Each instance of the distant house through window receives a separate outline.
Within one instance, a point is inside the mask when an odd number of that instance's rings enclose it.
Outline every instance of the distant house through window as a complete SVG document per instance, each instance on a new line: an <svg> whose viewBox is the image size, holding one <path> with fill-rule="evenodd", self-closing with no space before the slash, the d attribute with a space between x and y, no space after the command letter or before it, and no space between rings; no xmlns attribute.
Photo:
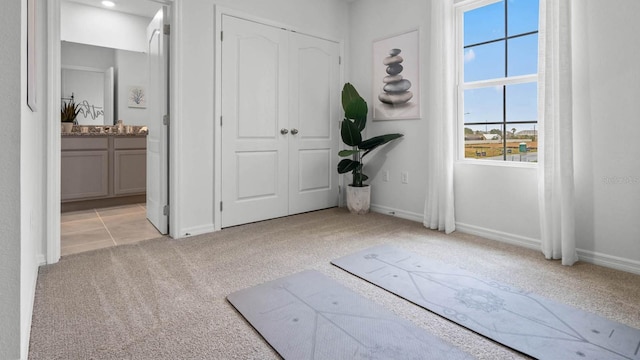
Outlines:
<svg viewBox="0 0 640 360"><path fill-rule="evenodd" d="M457 10L456 24L459 32L457 53L458 69L458 118L461 159L472 159L525 162L537 162L538 133L536 129L538 117L537 110L538 20L539 0L507 0L495 1L479 0L474 2L464 2Z"/></svg>

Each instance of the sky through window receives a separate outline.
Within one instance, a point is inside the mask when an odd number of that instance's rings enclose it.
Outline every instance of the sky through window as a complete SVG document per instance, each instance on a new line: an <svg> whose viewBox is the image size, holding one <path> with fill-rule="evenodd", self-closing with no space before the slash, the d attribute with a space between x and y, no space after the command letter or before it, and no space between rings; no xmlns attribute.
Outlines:
<svg viewBox="0 0 640 360"><path fill-rule="evenodd" d="M507 0L507 7L504 0L485 6L464 13L464 83L537 73L538 21L538 0ZM503 111L503 86L464 90L464 123L474 123L502 121ZM506 122L537 121L537 83L526 84L510 85L506 87ZM508 128L518 131L532 129L532 124L514 124ZM505 25L505 12L507 21Z"/></svg>

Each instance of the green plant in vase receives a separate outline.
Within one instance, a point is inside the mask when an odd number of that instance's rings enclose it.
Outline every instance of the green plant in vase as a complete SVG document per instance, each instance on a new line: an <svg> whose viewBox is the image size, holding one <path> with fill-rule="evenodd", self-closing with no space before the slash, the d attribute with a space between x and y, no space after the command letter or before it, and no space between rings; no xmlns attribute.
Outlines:
<svg viewBox="0 0 640 360"><path fill-rule="evenodd" d="M63 102L61 110L61 115L62 129L63 133L68 133L72 132L72 129L80 110L78 105L72 99L68 102Z"/></svg>
<svg viewBox="0 0 640 360"><path fill-rule="evenodd" d="M66 123L74 123L80 110L78 105L72 99L68 102L64 101L61 110L61 122Z"/></svg>
<svg viewBox="0 0 640 360"><path fill-rule="evenodd" d="M363 139L362 132L365 129L368 111L368 107L366 102L358 93L352 84L346 83L343 88L342 93L342 104L345 115L341 125L341 137L343 142L352 149L339 151L339 157L346 157L340 161L337 169L339 174L352 173L352 182L347 189L347 205L352 212L359 213L364 213L368 212L370 191L364 182L369 178L363 172L364 162L363 164L364 157L371 153L375 149L394 140L403 136L403 134L397 133L376 136L366 140ZM349 196L356 191L352 188L366 188L366 195L359 195ZM362 203L355 206L350 206L350 200ZM365 209L355 211L351 208L359 208L362 207Z"/></svg>

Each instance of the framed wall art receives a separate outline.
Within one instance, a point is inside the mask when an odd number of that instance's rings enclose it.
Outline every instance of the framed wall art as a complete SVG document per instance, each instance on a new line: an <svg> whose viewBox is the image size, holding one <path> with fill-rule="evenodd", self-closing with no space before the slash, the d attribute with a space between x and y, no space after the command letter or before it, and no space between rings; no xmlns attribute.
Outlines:
<svg viewBox="0 0 640 360"><path fill-rule="evenodd" d="M147 103L145 88L141 86L130 86L128 94L128 107L133 108L146 108Z"/></svg>
<svg viewBox="0 0 640 360"><path fill-rule="evenodd" d="M419 50L419 30L415 29L399 34L373 41L373 120L386 120L417 119L421 118L420 93Z"/></svg>

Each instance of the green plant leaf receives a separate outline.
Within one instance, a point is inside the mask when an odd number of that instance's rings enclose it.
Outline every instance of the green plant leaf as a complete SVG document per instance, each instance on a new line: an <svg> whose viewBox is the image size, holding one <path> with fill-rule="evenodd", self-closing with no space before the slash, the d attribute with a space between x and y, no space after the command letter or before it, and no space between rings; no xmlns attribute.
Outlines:
<svg viewBox="0 0 640 360"><path fill-rule="evenodd" d="M349 159L344 159L339 162L337 169L339 174L347 173L357 169L360 164L360 162Z"/></svg>
<svg viewBox="0 0 640 360"><path fill-rule="evenodd" d="M341 157L351 156L355 154L359 153L359 150L343 150L339 151L338 155Z"/></svg>
<svg viewBox="0 0 640 360"><path fill-rule="evenodd" d="M341 132L342 141L349 146L358 146L362 141L362 136L359 129L357 127L352 121L346 119L342 121Z"/></svg>
<svg viewBox="0 0 640 360"><path fill-rule="evenodd" d="M366 119L368 111L367 105L364 99L358 98L359 99L354 99L344 107L345 115L346 118L354 120L358 126L360 130L363 130L366 124Z"/></svg>
<svg viewBox="0 0 640 360"><path fill-rule="evenodd" d="M360 96L352 84L346 83L343 88L342 95L342 104L345 114L345 118L353 120L357 127L361 131L365 128L368 109L366 101Z"/></svg>
<svg viewBox="0 0 640 360"><path fill-rule="evenodd" d="M389 134L377 136L363 141L360 143L359 148L362 150L366 150L366 152L362 155L363 157L370 152L376 148L398 138L402 137L403 134L396 133L394 134Z"/></svg>
<svg viewBox="0 0 640 360"><path fill-rule="evenodd" d="M361 97L355 88L351 83L345 83L343 87L342 94L342 103L343 109L345 109L349 103L355 99L360 98L362 98Z"/></svg>
<svg viewBox="0 0 640 360"><path fill-rule="evenodd" d="M360 131L363 131L366 126L366 116L365 114L365 118L358 120L359 119L354 120L354 121L356 125Z"/></svg>

